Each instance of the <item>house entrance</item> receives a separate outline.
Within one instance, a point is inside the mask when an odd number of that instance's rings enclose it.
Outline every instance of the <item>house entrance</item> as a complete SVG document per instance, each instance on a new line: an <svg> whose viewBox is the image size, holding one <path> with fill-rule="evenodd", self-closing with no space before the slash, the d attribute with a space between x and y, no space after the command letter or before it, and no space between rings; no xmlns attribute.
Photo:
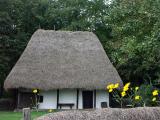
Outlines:
<svg viewBox="0 0 160 120"><path fill-rule="evenodd" d="M86 109L93 108L93 91L84 91L82 92L83 100L83 108Z"/></svg>

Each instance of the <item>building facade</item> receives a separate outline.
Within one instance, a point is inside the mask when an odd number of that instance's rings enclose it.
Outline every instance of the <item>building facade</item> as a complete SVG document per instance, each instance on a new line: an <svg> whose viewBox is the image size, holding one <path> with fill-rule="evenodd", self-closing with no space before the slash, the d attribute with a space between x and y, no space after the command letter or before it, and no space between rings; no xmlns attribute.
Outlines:
<svg viewBox="0 0 160 120"><path fill-rule="evenodd" d="M109 95L106 90L106 86L111 83L119 83L121 87L123 85L120 77L118 73L110 61L105 52L100 42L94 33L90 32L82 31L78 31L74 32L70 31L64 31L42 30L37 30L32 36L26 48L17 62L9 74L5 81L4 86L6 90L15 90L17 94L16 93L17 108L30 107L35 106L36 100L38 103L38 109L79 109L100 108L109 106ZM38 89L39 91L38 95L33 94L32 91L34 89Z"/></svg>

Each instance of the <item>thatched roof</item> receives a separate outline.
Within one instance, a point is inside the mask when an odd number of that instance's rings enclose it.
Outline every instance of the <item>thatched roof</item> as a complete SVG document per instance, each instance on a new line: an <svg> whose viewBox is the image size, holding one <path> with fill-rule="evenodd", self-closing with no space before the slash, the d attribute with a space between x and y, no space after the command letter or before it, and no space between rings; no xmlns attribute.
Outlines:
<svg viewBox="0 0 160 120"><path fill-rule="evenodd" d="M160 107L151 108L145 107L143 108L137 108L123 109L117 108L99 109L91 111L84 111L80 110L70 111L66 111L54 113L51 113L38 118L35 120L160 120Z"/></svg>
<svg viewBox="0 0 160 120"><path fill-rule="evenodd" d="M67 31L40 30L37 30L33 35L26 48L18 61L8 76L5 81L4 87L7 89L16 88L31 88L31 89L35 88L43 90L58 89L71 88L94 89L105 89L106 85L110 83L118 83L116 82L122 83L120 78L116 70L111 63L106 54L101 44L96 35L90 32L83 32L79 31L75 32Z"/></svg>

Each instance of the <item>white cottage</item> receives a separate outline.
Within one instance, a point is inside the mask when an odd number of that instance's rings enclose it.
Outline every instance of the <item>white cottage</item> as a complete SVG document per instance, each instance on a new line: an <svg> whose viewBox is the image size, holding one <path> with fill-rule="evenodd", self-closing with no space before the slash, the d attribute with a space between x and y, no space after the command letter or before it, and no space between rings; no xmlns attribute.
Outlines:
<svg viewBox="0 0 160 120"><path fill-rule="evenodd" d="M38 104L39 109L79 109L98 108L105 107L109 106L109 94L106 90L106 85L110 83L120 83L122 86L122 82L116 70L108 58L101 44L96 35L91 32L85 32L79 31L75 32L67 31L40 30L39 30L37 30L33 35L26 48L14 67L6 79L4 85L5 89L12 90L16 90L16 94L17 108L29 107L33 106L35 101L35 97L31 90L38 89L39 91L38 99L39 105Z"/></svg>

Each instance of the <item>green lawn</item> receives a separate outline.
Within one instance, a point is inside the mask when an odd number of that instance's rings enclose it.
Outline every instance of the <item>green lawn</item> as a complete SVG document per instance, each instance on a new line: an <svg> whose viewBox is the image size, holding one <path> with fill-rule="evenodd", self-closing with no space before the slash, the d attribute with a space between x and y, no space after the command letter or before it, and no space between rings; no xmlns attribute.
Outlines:
<svg viewBox="0 0 160 120"><path fill-rule="evenodd" d="M22 118L22 112L6 112L0 111L0 120L21 120ZM43 113L42 111L38 112L35 111L31 113L31 115L32 119L33 119L40 116L48 113L49 112L44 111Z"/></svg>

